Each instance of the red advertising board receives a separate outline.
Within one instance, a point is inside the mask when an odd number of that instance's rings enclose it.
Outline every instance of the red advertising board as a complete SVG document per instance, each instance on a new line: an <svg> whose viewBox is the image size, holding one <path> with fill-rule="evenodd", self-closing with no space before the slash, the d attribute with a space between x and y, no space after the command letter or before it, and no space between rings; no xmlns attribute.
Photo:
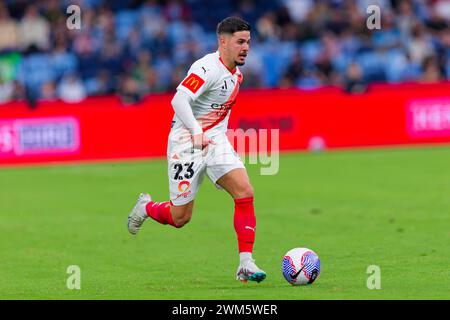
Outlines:
<svg viewBox="0 0 450 320"><path fill-rule="evenodd" d="M66 117L55 117L49 118L45 117L39 118L19 118L7 120L0 120L0 157L7 158L13 158L24 157L32 155L45 156L68 154L78 154L80 144L79 129L79 124L77 118L65 116Z"/></svg>
<svg viewBox="0 0 450 320"><path fill-rule="evenodd" d="M279 129L279 150L306 150L312 148L340 148L450 142L450 83L423 85L414 84L392 85L373 85L366 94L350 95L337 88L327 88L311 91L288 89L262 90L242 90L232 111L229 126L233 129L267 129ZM121 159L155 157L165 157L168 137L173 113L170 103L173 94L149 95L138 105L123 107L116 96L89 98L79 104L67 104L59 101L40 103L37 109L31 110L22 102L0 105L0 164L33 163L60 161Z"/></svg>

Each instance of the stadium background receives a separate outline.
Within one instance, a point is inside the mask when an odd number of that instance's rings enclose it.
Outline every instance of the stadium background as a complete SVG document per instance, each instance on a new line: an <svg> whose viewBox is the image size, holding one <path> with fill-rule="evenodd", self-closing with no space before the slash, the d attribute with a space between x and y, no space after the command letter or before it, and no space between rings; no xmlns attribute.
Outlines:
<svg viewBox="0 0 450 320"><path fill-rule="evenodd" d="M448 298L449 270L448 237L450 109L450 0L381 1L311 1L307 0L251 1L150 0L146 1L48 1L0 1L0 195L2 270L0 282L1 298L195 298L268 299ZM256 258L268 267L269 277L266 286L241 289L234 282L234 237L227 213L233 208L224 195L205 185L197 204L196 218L189 227L178 232L147 224L139 238L130 240L122 222L139 191L150 191L159 201L167 198L166 164L163 160L171 118L170 98L192 62L206 53L216 50L216 22L235 13L253 25L251 51L243 70L244 82L230 121L231 128L279 129L281 154L280 173L272 177L260 176L258 166L248 166L257 194L258 233ZM282 282L278 257L294 246L310 246L321 256L325 272L308 291L293 291ZM379 264L385 272L382 291L367 290L365 269L372 264ZM65 289L66 267L71 264L82 265L83 289L77 292ZM381 31L366 28L367 6L374 3L381 7ZM81 8L81 30L68 30L66 8L75 3ZM174 280L163 271L176 265L174 256L183 256L185 272ZM213 261L206 260L211 252L224 254ZM72 161L111 161L80 165ZM47 164L25 168L11 164ZM219 275L210 275L211 270L224 271ZM411 265L430 266L418 270ZM305 150L325 152L307 154ZM348 149L334 153L333 148ZM199 268L200 261L209 261Z"/></svg>

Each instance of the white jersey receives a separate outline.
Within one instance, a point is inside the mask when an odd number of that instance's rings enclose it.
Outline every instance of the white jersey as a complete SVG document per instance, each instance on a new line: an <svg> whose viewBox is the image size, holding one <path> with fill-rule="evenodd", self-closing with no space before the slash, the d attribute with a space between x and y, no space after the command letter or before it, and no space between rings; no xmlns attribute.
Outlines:
<svg viewBox="0 0 450 320"><path fill-rule="evenodd" d="M191 105L194 116L199 123L205 133L211 138L220 134L226 134L230 113L232 108L235 103L240 84L242 83L243 77L238 67L233 70L229 70L225 65L220 57L219 52L207 54L207 55L193 63L188 72L186 77L177 88L189 95L192 99ZM185 128L183 124L175 114L172 124L172 133Z"/></svg>

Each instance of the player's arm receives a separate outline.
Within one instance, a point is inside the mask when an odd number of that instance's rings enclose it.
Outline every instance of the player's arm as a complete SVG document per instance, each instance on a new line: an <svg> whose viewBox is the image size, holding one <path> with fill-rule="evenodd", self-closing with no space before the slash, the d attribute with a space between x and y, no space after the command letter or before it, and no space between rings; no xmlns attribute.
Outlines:
<svg viewBox="0 0 450 320"><path fill-rule="evenodd" d="M194 148L204 149L209 143L213 143L213 141L207 138L203 133L203 131L200 125L195 118L193 114L191 106L192 98L186 93L184 91L178 90L173 98L171 103L175 113L177 117L190 132L193 136L193 140Z"/></svg>

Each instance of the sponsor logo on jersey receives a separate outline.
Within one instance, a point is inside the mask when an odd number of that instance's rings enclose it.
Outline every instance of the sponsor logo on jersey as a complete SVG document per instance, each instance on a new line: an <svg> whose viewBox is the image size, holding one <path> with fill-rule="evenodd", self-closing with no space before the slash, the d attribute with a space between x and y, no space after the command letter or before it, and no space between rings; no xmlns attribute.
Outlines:
<svg viewBox="0 0 450 320"><path fill-rule="evenodd" d="M178 191L179 189L180 194L177 195L177 199L181 197L186 198L191 194L191 190L189 190L190 188L190 183L187 181L181 181L178 186Z"/></svg>
<svg viewBox="0 0 450 320"><path fill-rule="evenodd" d="M193 73L192 73L182 82L182 86L186 87L188 89L195 94L199 89L205 82L204 80L197 75Z"/></svg>
<svg viewBox="0 0 450 320"><path fill-rule="evenodd" d="M183 181L179 183L178 188L181 193L187 192L188 191L190 187L190 183L187 181Z"/></svg>

